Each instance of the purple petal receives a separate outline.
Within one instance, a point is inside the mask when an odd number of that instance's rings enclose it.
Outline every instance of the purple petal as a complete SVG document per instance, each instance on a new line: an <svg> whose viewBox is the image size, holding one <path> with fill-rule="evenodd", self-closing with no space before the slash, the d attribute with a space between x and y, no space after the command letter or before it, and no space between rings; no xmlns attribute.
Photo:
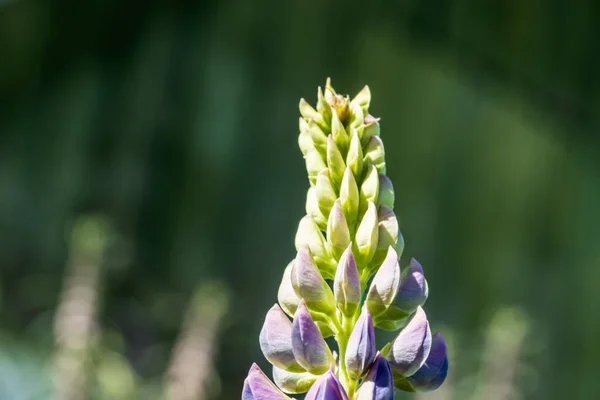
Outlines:
<svg viewBox="0 0 600 400"><path fill-rule="evenodd" d="M284 394L276 387L262 371L257 364L253 364L244 383L241 399L244 400L286 400L290 398Z"/></svg>
<svg viewBox="0 0 600 400"><path fill-rule="evenodd" d="M345 361L348 373L354 379L359 379L367 371L374 359L376 354L376 348L374 328L372 318L365 304L359 317L349 338L345 357Z"/></svg>
<svg viewBox="0 0 600 400"><path fill-rule="evenodd" d="M359 389L357 400L393 400L395 391L392 373L389 363L380 353L377 353L375 360Z"/></svg>
<svg viewBox="0 0 600 400"><path fill-rule="evenodd" d="M302 246L298 251L291 271L292 285L298 297L305 299L306 303L312 310L324 313L334 312L335 304L333 293L323 278L313 261L312 254L307 246Z"/></svg>
<svg viewBox="0 0 600 400"><path fill-rule="evenodd" d="M360 280L357 267L356 262L351 250L351 245L349 245L342 255L339 262L334 281L334 295L338 309L347 316L352 316L357 309L361 299L361 289Z"/></svg>
<svg viewBox="0 0 600 400"><path fill-rule="evenodd" d="M304 300L302 299L295 314L292 326L292 347L295 358L299 364L309 372L315 375L323 374L329 367L332 356L328 347L317 326L311 317Z"/></svg>
<svg viewBox="0 0 600 400"><path fill-rule="evenodd" d="M407 379L415 389L422 391L431 391L437 389L444 381L447 375L448 367L447 349L444 340L440 333L436 333L433 337L430 353L422 367Z"/></svg>
<svg viewBox="0 0 600 400"><path fill-rule="evenodd" d="M393 371L399 375L408 376L412 375L422 366L430 351L432 339L428 321L425 313L420 305L411 319L394 340L387 358Z"/></svg>
<svg viewBox="0 0 600 400"><path fill-rule="evenodd" d="M348 400L348 397L343 387L334 372L330 369L316 381L306 395L304 400Z"/></svg>
<svg viewBox="0 0 600 400"><path fill-rule="evenodd" d="M416 259L412 258L407 268L402 275L402 280L395 302L397 307L409 313L410 313L416 310L418 306L422 306L428 298L428 289L423 270L421 265Z"/></svg>
<svg viewBox="0 0 600 400"><path fill-rule="evenodd" d="M293 354L291 333L292 329L292 323L281 309L276 303L268 312L259 337L260 347L266 359L272 364L282 369L297 372L302 372L303 370L295 359Z"/></svg>

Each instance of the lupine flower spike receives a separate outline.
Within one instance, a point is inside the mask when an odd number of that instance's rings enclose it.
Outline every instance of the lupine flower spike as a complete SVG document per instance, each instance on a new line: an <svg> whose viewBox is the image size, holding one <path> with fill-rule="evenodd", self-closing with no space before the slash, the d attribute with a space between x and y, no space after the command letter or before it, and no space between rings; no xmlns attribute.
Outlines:
<svg viewBox="0 0 600 400"><path fill-rule="evenodd" d="M401 267L400 258L405 247L394 210L395 193L393 185L386 173L385 153L378 119L369 114L371 95L367 85L352 99L336 93L328 78L324 90L318 89L316 108L301 98L298 143L305 160L309 186L306 199L306 215L300 221L295 239L296 255L284 270L275 305L267 313L259 338L260 347L265 357L272 364L273 382L254 363L244 383L242 400L274 400L291 399L288 394L304 394L306 400L390 400L395 398L396 389L413 392L435 390L444 382L448 369L447 349L441 334L432 335L423 306L430 293L421 264L413 258L405 267ZM377 351L374 328L399 331L395 339ZM338 347L332 350L324 339L333 335Z"/></svg>

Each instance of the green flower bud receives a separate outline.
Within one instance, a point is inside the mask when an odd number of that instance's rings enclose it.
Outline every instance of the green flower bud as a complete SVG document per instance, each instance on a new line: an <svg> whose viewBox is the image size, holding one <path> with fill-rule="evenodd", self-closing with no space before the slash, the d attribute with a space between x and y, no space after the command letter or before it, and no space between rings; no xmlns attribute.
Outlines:
<svg viewBox="0 0 600 400"><path fill-rule="evenodd" d="M347 222L341 207L340 200L336 200L329 216L327 228L327 239L332 253L335 259L339 260L341 256L351 242L350 233Z"/></svg>
<svg viewBox="0 0 600 400"><path fill-rule="evenodd" d="M363 166L363 153L361 144L358 135L353 135L351 139L349 151L348 152L346 165L350 167L355 177L359 180L362 176Z"/></svg>
<svg viewBox="0 0 600 400"><path fill-rule="evenodd" d="M306 167L308 174L309 179L312 184L315 184L316 178L321 171L327 168L326 164L318 150L313 147L309 148L305 157Z"/></svg>
<svg viewBox="0 0 600 400"><path fill-rule="evenodd" d="M398 258L401 256L403 247L399 250L397 246L399 235L398 221L393 211L387 205L382 205L379 207L378 218L378 242L375 254L371 263L372 269L376 269L386 257L390 246L395 248L398 254Z"/></svg>
<svg viewBox="0 0 600 400"><path fill-rule="evenodd" d="M306 100L302 98L299 104L299 109L302 116L308 121L312 120L316 122L319 127L326 131L330 129L320 113L315 110Z"/></svg>
<svg viewBox="0 0 600 400"><path fill-rule="evenodd" d="M379 136L380 134L379 118L376 118L369 114L366 114L364 121L365 125L364 126L362 135L361 140L362 146L366 146L372 136Z"/></svg>
<svg viewBox="0 0 600 400"><path fill-rule="evenodd" d="M313 141L310 135L303 126L309 127L304 119L300 117L300 132L298 140L299 147L303 155L306 156L309 150L314 147Z"/></svg>
<svg viewBox="0 0 600 400"><path fill-rule="evenodd" d="M364 113L362 109L358 104L355 104L350 107L351 116L350 119L350 126L357 129L361 128L361 131L364 124Z"/></svg>
<svg viewBox="0 0 600 400"><path fill-rule="evenodd" d="M379 178L377 170L374 166L370 164L366 164L366 170L367 172L360 189L360 200L359 215L363 215L367 208L369 201L377 204L378 197L379 193Z"/></svg>
<svg viewBox="0 0 600 400"><path fill-rule="evenodd" d="M291 271L291 280L294 291L299 298L304 299L309 309L313 311L329 314L335 310L335 302L333 293L330 288L321 275L313 261L312 254L307 246L304 246L299 249Z"/></svg>
<svg viewBox="0 0 600 400"><path fill-rule="evenodd" d="M320 230L325 231L327 227L327 219L320 210L317 198L317 192L316 187L310 187L307 192L306 204L305 206L307 215L311 216L317 224Z"/></svg>
<svg viewBox="0 0 600 400"><path fill-rule="evenodd" d="M281 307L285 313L292 317L295 313L299 303L299 299L293 287L291 279L291 273L294 262L293 259L287 266L284 271L283 277L279 287L278 294L278 301Z"/></svg>
<svg viewBox="0 0 600 400"><path fill-rule="evenodd" d="M395 196L394 188L392 182L387 176L383 174L379 174L379 192L377 201L377 205L385 205L392 209L394 208Z"/></svg>
<svg viewBox="0 0 600 400"><path fill-rule="evenodd" d="M318 99L317 104L317 110L322 116L324 120L327 124L331 124L332 115L332 111L330 106L324 97L323 94L321 87L318 87L318 91L317 95Z"/></svg>
<svg viewBox="0 0 600 400"><path fill-rule="evenodd" d="M344 172L346 168L343 158L331 134L328 138L327 157L327 162L329 169L330 173L330 177L336 189L340 188L342 183Z"/></svg>
<svg viewBox="0 0 600 400"><path fill-rule="evenodd" d="M343 177L340 190L340 200L351 234L355 231L357 220L360 200L359 197L359 192L355 178L349 166L345 171Z"/></svg>
<svg viewBox="0 0 600 400"><path fill-rule="evenodd" d="M365 160L376 166L379 173L384 174L386 173L385 155L383 143L379 136L372 136L367 144L365 151Z"/></svg>
<svg viewBox="0 0 600 400"><path fill-rule="evenodd" d="M333 284L334 290L334 295L337 307L346 317L352 317L358 308L361 298L361 288L359 275L356 262L351 250L351 246L349 246L342 255L340 259Z"/></svg>
<svg viewBox="0 0 600 400"><path fill-rule="evenodd" d="M368 86L364 86L362 90L352 99L350 103L352 108L353 107L357 106L361 108L364 114L367 114L371 99L371 95L370 90Z"/></svg>
<svg viewBox="0 0 600 400"><path fill-rule="evenodd" d="M331 124L331 130L333 139L336 144L342 153L346 153L348 151L348 147L350 142L350 137L346 131L342 123L339 118L337 113L333 113Z"/></svg>
<svg viewBox="0 0 600 400"><path fill-rule="evenodd" d="M318 376L305 372L296 373L287 371L273 366L273 378L274 382L284 393L293 394L299 394L307 392L316 380Z"/></svg>
<svg viewBox="0 0 600 400"><path fill-rule="evenodd" d="M326 279L330 279L334 277L336 267L322 233L315 221L312 217L307 215L300 221L295 240L296 249L299 250L304 246L308 246L314 258L316 264L323 275Z"/></svg>
<svg viewBox="0 0 600 400"><path fill-rule="evenodd" d="M308 134L311 139L313 145L319 152L324 159L326 159L327 145L327 136L315 122L311 120L307 124L307 126L304 131L300 131L307 134Z"/></svg>
<svg viewBox="0 0 600 400"><path fill-rule="evenodd" d="M400 284L400 268L398 260L398 255L390 245L385 260L373 278L367 297L366 303L373 317L380 315L385 312L387 308L391 305L395 298Z"/></svg>
<svg viewBox="0 0 600 400"><path fill-rule="evenodd" d="M317 176L316 185L316 196L318 204L319 209L324 217L328 217L333 205L337 198L337 196L331 182L330 178L330 174L329 170L324 170Z"/></svg>
<svg viewBox="0 0 600 400"><path fill-rule="evenodd" d="M369 263L373 257L378 243L378 225L377 208L373 202L369 202L367 210L357 230L353 248L353 252L356 258L359 268L365 268Z"/></svg>

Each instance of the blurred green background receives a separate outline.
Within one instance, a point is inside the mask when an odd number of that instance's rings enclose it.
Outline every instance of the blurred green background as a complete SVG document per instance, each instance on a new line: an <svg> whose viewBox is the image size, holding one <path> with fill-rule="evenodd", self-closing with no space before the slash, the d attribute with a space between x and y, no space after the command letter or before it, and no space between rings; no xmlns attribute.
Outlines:
<svg viewBox="0 0 600 400"><path fill-rule="evenodd" d="M373 94L371 113L381 118L389 175L396 187L396 210L406 242L405 260L414 255L424 266L431 290L426 308L434 329L449 337L451 371L445 386L433 394L400 397L408 399L599 399L600 271L600 44L597 4L590 0L481 0L325 1L308 0L134 1L0 0L0 400L51 399L52 387L88 374L78 393L62 396L66 399L157 399L166 394L178 344L188 339L197 352L180 371L205 384L198 394L164 396L170 399L237 399L246 373L253 361L268 367L257 345L264 314L274 302L284 266L294 255L293 237L303 209L308 183L297 141L300 96L315 104L317 87L329 76L338 92L353 94L368 83Z"/></svg>

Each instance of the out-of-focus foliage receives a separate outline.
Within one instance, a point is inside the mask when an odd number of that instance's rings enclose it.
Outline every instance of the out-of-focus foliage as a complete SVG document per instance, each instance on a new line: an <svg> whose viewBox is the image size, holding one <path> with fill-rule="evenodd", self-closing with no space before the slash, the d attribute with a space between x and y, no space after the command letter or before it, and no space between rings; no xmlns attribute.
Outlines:
<svg viewBox="0 0 600 400"><path fill-rule="evenodd" d="M449 344L451 372L443 391L421 398L536 399L595 398L600 390L596 373L600 320L593 306L600 301L596 283L600 277L600 168L599 145L600 65L598 12L593 2L580 0L482 2L477 0L372 2L315 0L90 2L16 0L0 2L0 372L0 398L26 399L51 387L49 375L43 371L54 350L54 319L68 265L70 221L81 214L103 213L115 230L102 263L99 294L97 351L92 350L90 389L101 398L150 398L159 392L184 315L199 283L218 278L229 286L230 306L215 344L215 369L208 392L210 398L237 399L251 360L261 359L257 338L265 311L274 303L281 273L294 252L293 236L304 209L307 182L297 141L298 98L315 98L314 88L330 75L341 92L354 93L368 83L374 96L371 108L381 119L382 136L386 142L387 171L396 189L396 210L406 242L405 257L417 256L426 271L432 295L427 304L435 329L454 333ZM513 374L496 375L498 347Z"/></svg>

